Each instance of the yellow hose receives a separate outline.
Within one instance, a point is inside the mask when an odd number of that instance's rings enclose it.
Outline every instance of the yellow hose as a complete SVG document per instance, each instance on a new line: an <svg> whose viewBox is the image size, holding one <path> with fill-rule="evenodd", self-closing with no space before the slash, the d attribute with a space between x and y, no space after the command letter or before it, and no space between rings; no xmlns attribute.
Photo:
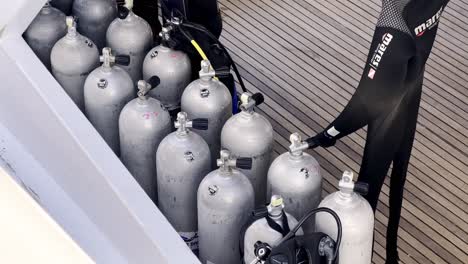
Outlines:
<svg viewBox="0 0 468 264"><path fill-rule="evenodd" d="M192 38L191 43L195 48L198 52L202 58L204 60L208 60L207 56L206 55L197 42L193 39Z"/></svg>
<svg viewBox="0 0 468 264"><path fill-rule="evenodd" d="M208 58L202 49L197 42L193 39L192 38L191 43L195 48L202 58L204 60L208 60ZM218 80L217 76L216 78L215 76L214 79ZM210 67L212 69L213 69L211 65Z"/></svg>

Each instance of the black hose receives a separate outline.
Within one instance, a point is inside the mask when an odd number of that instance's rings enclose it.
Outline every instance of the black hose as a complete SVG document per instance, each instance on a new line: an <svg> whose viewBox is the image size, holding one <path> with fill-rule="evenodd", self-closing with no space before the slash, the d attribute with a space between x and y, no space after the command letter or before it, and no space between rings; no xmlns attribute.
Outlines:
<svg viewBox="0 0 468 264"><path fill-rule="evenodd" d="M215 36L207 29L203 26L195 23L189 22L188 22L186 17L181 11L176 9L175 11L180 15L182 21L181 26L183 26L197 30L202 32L209 36L209 38L210 38L219 45L228 58L229 62L230 62L238 80L243 92L247 92L247 90L244 83L242 78L239 72L236 64L225 47L219 40L216 36ZM179 29L183 35L191 41L194 38L188 38L191 36L180 27L179 28ZM169 9L164 2L165 1L160 1L161 7L161 9L166 10L166 12L169 12ZM163 14L163 18L164 20L164 16Z"/></svg>
<svg viewBox="0 0 468 264"><path fill-rule="evenodd" d="M229 62L230 62L239 82L244 93L245 92L248 91L247 90L244 83L242 78L239 72L236 64L225 47L219 40L216 36L215 36L208 30L204 27L200 25L193 23L184 21L180 26L185 27L197 30L203 32L219 45L228 58Z"/></svg>
<svg viewBox="0 0 468 264"><path fill-rule="evenodd" d="M335 260L338 255L338 253L341 242L342 236L342 224L340 219L336 213L332 210L328 208L322 207L315 209L311 211L301 219L295 227L285 236L276 244L279 245L291 238L292 238L302 225L312 216L319 212L326 212L330 214L334 217L337 224L338 230L337 236L336 245L334 253L334 258Z"/></svg>

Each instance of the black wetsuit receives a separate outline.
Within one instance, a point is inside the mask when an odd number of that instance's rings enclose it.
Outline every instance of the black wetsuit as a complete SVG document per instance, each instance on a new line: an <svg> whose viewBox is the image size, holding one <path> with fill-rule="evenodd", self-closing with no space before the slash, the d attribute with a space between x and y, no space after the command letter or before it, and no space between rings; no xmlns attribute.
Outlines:
<svg viewBox="0 0 468 264"><path fill-rule="evenodd" d="M403 191L414 138L421 96L425 65L431 51L436 35L439 20L444 8L450 0L383 0L382 10L375 31L366 65L358 87L348 104L342 112L323 132L312 138L311 143L325 147L332 146L339 139L350 134L367 125L367 138L358 181L368 182L371 187L366 197L375 212L381 188L392 161L393 165L390 183L390 212L387 233L387 263L397 263L397 236L403 196Z"/></svg>

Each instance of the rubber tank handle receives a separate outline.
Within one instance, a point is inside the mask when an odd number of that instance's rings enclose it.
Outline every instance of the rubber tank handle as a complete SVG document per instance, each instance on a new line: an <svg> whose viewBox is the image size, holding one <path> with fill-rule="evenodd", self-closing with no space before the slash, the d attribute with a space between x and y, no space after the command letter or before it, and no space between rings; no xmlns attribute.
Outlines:
<svg viewBox="0 0 468 264"><path fill-rule="evenodd" d="M207 130L208 128L208 119L202 118L192 119L192 127L193 129L202 130Z"/></svg>
<svg viewBox="0 0 468 264"><path fill-rule="evenodd" d="M360 182L356 182L354 185L354 192L358 193L362 195L367 195L369 190L369 185L368 183Z"/></svg>
<svg viewBox="0 0 468 264"><path fill-rule="evenodd" d="M236 167L240 169L250 170L252 167L253 162L252 158L237 158L236 161Z"/></svg>
<svg viewBox="0 0 468 264"><path fill-rule="evenodd" d="M251 97L255 102L256 106L258 106L264 102L264 98L263 94L259 93L256 93L251 96Z"/></svg>
<svg viewBox="0 0 468 264"><path fill-rule="evenodd" d="M123 6L119 6L118 9L118 15L117 15L119 19L125 19L128 15L130 11L127 7Z"/></svg>
<svg viewBox="0 0 468 264"><path fill-rule="evenodd" d="M148 85L149 83L152 88L153 88L157 87L160 83L161 82L159 77L155 75L156 76L153 76L147 81Z"/></svg>
<svg viewBox="0 0 468 264"><path fill-rule="evenodd" d="M115 63L119 65L126 66L128 66L130 64L130 60L131 60L129 55L119 55L115 56Z"/></svg>
<svg viewBox="0 0 468 264"><path fill-rule="evenodd" d="M315 137L310 137L312 138L309 138L305 140L309 146L308 148L310 149L314 149L318 147L319 145Z"/></svg>

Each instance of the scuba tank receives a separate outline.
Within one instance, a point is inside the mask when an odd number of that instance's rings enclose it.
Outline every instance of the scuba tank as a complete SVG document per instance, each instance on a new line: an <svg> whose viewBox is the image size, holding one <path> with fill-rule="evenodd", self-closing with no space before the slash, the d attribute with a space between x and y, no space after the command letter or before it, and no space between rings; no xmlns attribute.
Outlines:
<svg viewBox="0 0 468 264"><path fill-rule="evenodd" d="M268 172L268 194L280 194L285 200L285 204L291 214L298 219L302 218L309 211L316 208L320 202L322 186L322 177L320 171L320 167L317 161L310 155L302 151L309 147L307 143L302 141L299 134L295 133L290 136L291 145L289 152L282 154L273 161ZM314 232L315 229L313 217L304 224L304 232L307 234Z"/></svg>
<svg viewBox="0 0 468 264"><path fill-rule="evenodd" d="M76 16L78 20L78 30L85 36L89 38L101 49L105 47L106 36L106 32L110 24L117 16L117 4L115 0L74 0L72 11L74 16Z"/></svg>
<svg viewBox="0 0 468 264"><path fill-rule="evenodd" d="M133 0L126 0L126 5L123 7L119 7L118 17L112 22L107 30L106 39L107 45L119 54L129 54L131 58L129 65L121 67L129 73L134 83L136 83L142 79L142 70L143 60L147 53L151 48L153 40L153 33L151 27L145 20L138 16L132 11L133 5Z"/></svg>
<svg viewBox="0 0 468 264"><path fill-rule="evenodd" d="M256 259L255 251L255 244L259 241L266 243L273 247L289 232L291 228L296 226L299 222L291 215L283 210L285 206L282 197L278 195L272 195L270 203L260 214L257 209L254 213L256 220L249 225L245 231L243 242L243 247L241 244L241 251L243 248L244 256L244 263L249 264ZM298 229L297 235L302 235L303 233L302 229Z"/></svg>
<svg viewBox="0 0 468 264"><path fill-rule="evenodd" d="M91 40L78 33L76 29L76 23L72 17L67 17L66 21L68 28L68 33L55 44L51 52L51 64L52 72L56 80L59 82L66 92L80 109L80 110L84 112L84 83L89 73L94 69L99 66L99 53L97 48Z"/></svg>
<svg viewBox="0 0 468 264"><path fill-rule="evenodd" d="M255 196L255 202L256 206L263 206L266 202L266 193L267 173L271 160L271 156L273 145L273 129L270 123L266 118L259 114L254 112L254 108L264 102L263 94L258 93L253 95L249 93L243 93L241 97L241 112L233 116L227 121L222 129L221 136L221 148L229 150L235 156L239 156L252 157L253 161L252 170L242 172L249 178L254 188Z"/></svg>
<svg viewBox="0 0 468 264"><path fill-rule="evenodd" d="M149 91L159 85L159 78L154 76L147 81L138 81L138 98L131 101L124 107L120 114L119 121L120 149L121 153L121 159L123 163L152 200L156 203L157 199L157 181L155 161L157 148L162 139L170 133L171 129L170 117L166 108L157 100L147 96Z"/></svg>
<svg viewBox="0 0 468 264"><path fill-rule="evenodd" d="M199 241L199 245L200 259L202 263L229 264L238 264L240 259L239 242L240 232L242 227L249 218L249 214L254 208L254 193L253 188L248 178L235 168L248 169L252 166L252 158L240 158L234 159L227 150L222 150L220 154L220 159L216 161L220 168L207 175L202 181L198 189L197 197Z"/></svg>
<svg viewBox="0 0 468 264"><path fill-rule="evenodd" d="M156 75L161 79L161 83L158 89L150 92L150 96L151 96L161 101L169 111L177 110L180 106L181 95L186 87L190 82L191 76L191 66L189 58L184 52L175 50L167 46L170 39L169 35L170 29L164 27L161 33L162 41L161 45L157 46L149 51L143 62L143 78L147 78L150 76ZM198 116L191 113L187 113L191 116Z"/></svg>
<svg viewBox="0 0 468 264"><path fill-rule="evenodd" d="M51 5L60 10L65 14L68 15L70 15L72 6L73 4L73 0L51 0L50 3Z"/></svg>
<svg viewBox="0 0 468 264"><path fill-rule="evenodd" d="M219 154L221 137L221 131L225 123L232 115L232 99L229 91L226 86L214 78L216 76L223 75L224 72L217 73L212 69L209 60L204 60L201 64L200 79L193 81L185 90L182 96L181 103L182 111L186 112L191 116L197 116L203 118L207 118L209 123L209 128L205 131L201 131L197 132L203 137L210 147L213 162L212 164L212 168L216 167L215 161Z"/></svg>
<svg viewBox="0 0 468 264"><path fill-rule="evenodd" d="M342 222L343 234L342 244L339 249L339 264L367 264L371 263L373 244L374 220L374 214L372 209L368 202L359 194L365 195L368 190L368 184L359 182L353 183L353 173L345 171L342 178L339 183L339 191L331 194L324 198L319 206L329 208L337 213ZM329 215L316 214L316 229L329 235L330 237L335 238L337 234L336 227L333 225Z"/></svg>
<svg viewBox="0 0 468 264"><path fill-rule="evenodd" d="M34 52L46 67L49 71L51 68L51 64L50 59L51 51L55 43L67 33L67 27L64 22L66 18L62 12L51 6L48 1L31 23L23 35L25 40Z"/></svg>
<svg viewBox="0 0 468 264"><path fill-rule="evenodd" d="M85 82L84 87L84 91L85 113L89 120L105 140L112 149L116 155L120 155L118 123L120 113L123 108L135 95L134 85L128 73L118 66L114 66L114 64L123 65L128 65L131 58L127 55L112 55L111 49L106 47L103 51L99 61L103 62L102 66L90 73Z"/></svg>
<svg viewBox="0 0 468 264"><path fill-rule="evenodd" d="M175 124L177 131L170 134L162 140L157 150L156 159L158 192L158 207L189 247L197 256L198 252L198 236L197 213L197 189L204 176L210 172L211 162L211 156L208 145L198 134L191 132L189 128L200 130L206 130L209 122L205 119L195 119L191 121L187 120L187 114L183 112L179 112Z"/></svg>

